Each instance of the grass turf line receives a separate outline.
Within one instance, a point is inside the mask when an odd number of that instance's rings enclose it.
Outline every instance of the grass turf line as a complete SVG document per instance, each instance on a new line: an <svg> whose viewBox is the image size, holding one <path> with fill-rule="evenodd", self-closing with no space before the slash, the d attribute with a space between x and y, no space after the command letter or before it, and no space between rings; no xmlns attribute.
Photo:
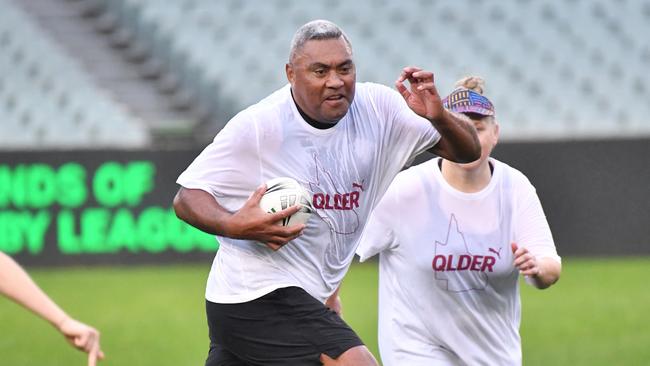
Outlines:
<svg viewBox="0 0 650 366"><path fill-rule="evenodd" d="M30 273L41 287L70 314L99 328L102 333L102 343L108 358L101 365L203 365L208 348L207 327L205 320L203 293L209 267L207 263L198 265L53 269L29 269ZM650 294L647 284L650 273L650 258L587 259L565 258L562 277L557 285L548 290L538 291L522 283L522 334L525 365L641 365L650 360L650 311ZM68 366L85 364L85 355L71 348L51 326L7 300L0 297L0 365L25 366L40 364ZM376 355L377 273L376 263L353 265L343 284L341 293L345 318Z"/></svg>

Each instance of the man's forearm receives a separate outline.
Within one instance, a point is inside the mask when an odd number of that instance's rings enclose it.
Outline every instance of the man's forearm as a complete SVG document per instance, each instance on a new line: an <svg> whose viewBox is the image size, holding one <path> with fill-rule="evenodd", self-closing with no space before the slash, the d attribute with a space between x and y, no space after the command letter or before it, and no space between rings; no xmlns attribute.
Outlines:
<svg viewBox="0 0 650 366"><path fill-rule="evenodd" d="M181 188L174 199L174 207L177 217L197 228L211 234L235 239L254 240L265 244L273 250L277 250L282 246L301 235L305 225L300 223L289 226L276 225L278 222L296 213L301 208L298 204L275 213L264 212L259 206L261 199L265 192L265 185L261 185L253 193L243 206L235 212L231 213L218 203L210 193L201 190Z"/></svg>
<svg viewBox="0 0 650 366"><path fill-rule="evenodd" d="M217 203L213 196L203 190L181 188L178 192L174 199L174 209L178 218L203 231L215 235L228 236L228 229L227 225L228 219L231 215L227 210Z"/></svg>
<svg viewBox="0 0 650 366"><path fill-rule="evenodd" d="M441 135L441 140L429 151L448 160L460 163L468 163L479 159L481 155L481 147L475 127L469 118L444 110L440 119L434 120L430 120L431 122Z"/></svg>

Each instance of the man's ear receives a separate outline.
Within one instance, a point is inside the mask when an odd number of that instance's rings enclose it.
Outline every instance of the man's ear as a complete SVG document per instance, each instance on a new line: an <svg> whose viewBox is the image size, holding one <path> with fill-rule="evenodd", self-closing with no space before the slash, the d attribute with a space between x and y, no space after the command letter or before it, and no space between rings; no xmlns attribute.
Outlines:
<svg viewBox="0 0 650 366"><path fill-rule="evenodd" d="M291 85L293 85L294 79L294 71L292 66L290 63L286 63L288 64L285 64L285 71L287 79Z"/></svg>

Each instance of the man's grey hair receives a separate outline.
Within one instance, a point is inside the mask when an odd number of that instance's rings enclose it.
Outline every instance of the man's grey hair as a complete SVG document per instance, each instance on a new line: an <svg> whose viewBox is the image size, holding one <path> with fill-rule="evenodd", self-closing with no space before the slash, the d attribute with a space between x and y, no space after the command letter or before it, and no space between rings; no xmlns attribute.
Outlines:
<svg viewBox="0 0 650 366"><path fill-rule="evenodd" d="M323 40L343 38L352 53L352 47L348 37L338 25L326 20L313 20L300 27L296 32L292 40L289 56L290 63L294 58L299 50L303 47L306 42L312 40Z"/></svg>

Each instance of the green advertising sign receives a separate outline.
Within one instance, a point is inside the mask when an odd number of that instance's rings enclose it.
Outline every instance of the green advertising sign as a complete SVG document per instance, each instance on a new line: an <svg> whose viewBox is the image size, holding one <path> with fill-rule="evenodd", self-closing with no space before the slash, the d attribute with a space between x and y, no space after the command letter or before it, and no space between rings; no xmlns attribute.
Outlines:
<svg viewBox="0 0 650 366"><path fill-rule="evenodd" d="M10 164L4 158L0 163L0 250L7 253L34 256L41 255L48 246L52 246L57 254L68 256L89 254L142 253L154 254L164 252L186 253L195 251L215 253L218 244L213 236L202 232L179 220L170 206L175 187L172 182L158 180L166 189L160 189L157 185L157 167L154 160L92 161L84 164L72 161L59 164L38 162ZM166 177L172 177L182 168L179 163Z"/></svg>

